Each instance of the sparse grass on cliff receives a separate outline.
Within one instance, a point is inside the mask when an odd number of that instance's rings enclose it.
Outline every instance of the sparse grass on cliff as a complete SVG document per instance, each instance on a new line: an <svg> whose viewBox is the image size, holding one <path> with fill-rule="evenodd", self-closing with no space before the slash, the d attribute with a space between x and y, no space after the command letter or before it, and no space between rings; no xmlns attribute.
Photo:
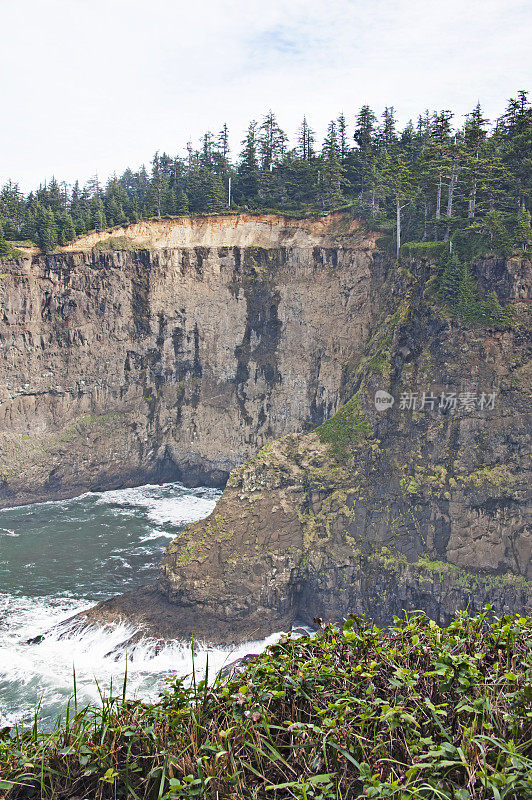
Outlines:
<svg viewBox="0 0 532 800"><path fill-rule="evenodd" d="M22 734L5 728L0 734L0 785L9 800L20 798L211 798L215 800L250 798L337 800L372 798L462 800L525 800L532 796L532 619L506 616L488 621L488 610L474 618L463 613L444 630L422 614L407 617L385 632L357 618L349 619L342 630L327 625L313 639L295 640L287 637L250 663L242 673L209 686L204 680L187 689L182 678L171 679L159 703L151 705L120 698L104 699L101 708L74 709L52 734L40 734L36 727Z"/></svg>
<svg viewBox="0 0 532 800"><path fill-rule="evenodd" d="M321 441L331 444L333 454L341 461L345 461L351 453L352 446L367 438L371 430L368 422L361 407L360 399L358 393L342 406L338 412L323 423L315 430Z"/></svg>

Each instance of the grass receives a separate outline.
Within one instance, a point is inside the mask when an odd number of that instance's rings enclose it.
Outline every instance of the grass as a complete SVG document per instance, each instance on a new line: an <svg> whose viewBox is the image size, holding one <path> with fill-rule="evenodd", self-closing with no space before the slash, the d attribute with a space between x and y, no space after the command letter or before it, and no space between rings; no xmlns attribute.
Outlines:
<svg viewBox="0 0 532 800"><path fill-rule="evenodd" d="M351 453L353 445L358 444L370 435L371 429L362 409L359 396L356 394L340 408L338 412L327 420L315 430L321 441L330 444L333 454L341 461L345 461Z"/></svg>
<svg viewBox="0 0 532 800"><path fill-rule="evenodd" d="M194 681L188 689L183 678L172 678L157 704L127 700L125 683L119 698L102 698L102 706L78 710L74 699L65 720L50 734L39 734L37 723L27 732L3 730L0 739L0 784L9 800L17 798L118 798L170 800L174 798L305 800L350 800L368 798L463 800L527 800L532 794L532 620L522 617L490 618L489 608L473 618L462 612L446 630L421 614L406 615L385 632L357 617L349 618L342 629L324 625L314 639L293 640L289 635L227 681Z"/></svg>
<svg viewBox="0 0 532 800"><path fill-rule="evenodd" d="M24 255L23 251L14 246L12 242L4 242L4 248L0 255L0 261L16 259Z"/></svg>

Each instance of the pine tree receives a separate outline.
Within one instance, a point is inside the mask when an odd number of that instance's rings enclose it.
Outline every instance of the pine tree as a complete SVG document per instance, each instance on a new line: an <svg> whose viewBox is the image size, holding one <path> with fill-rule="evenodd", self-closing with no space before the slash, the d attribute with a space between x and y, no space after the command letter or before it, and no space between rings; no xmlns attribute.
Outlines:
<svg viewBox="0 0 532 800"><path fill-rule="evenodd" d="M401 213L403 209L411 200L415 191L412 181L412 175L402 153L398 152L394 152L386 161L383 172L383 178L385 190L393 199L395 204L396 218L396 254L398 258L401 245L401 226L402 222Z"/></svg>
<svg viewBox="0 0 532 800"><path fill-rule="evenodd" d="M480 103L475 108L467 117L464 132L464 141L466 156L466 171L469 181L468 218L472 220L475 216L478 187L487 166L486 155L487 134L486 129L487 121L482 115Z"/></svg>
<svg viewBox="0 0 532 800"><path fill-rule="evenodd" d="M60 246L65 246L71 242L76 238L76 230L71 215L66 211L62 211L55 214L54 216L57 233L57 241Z"/></svg>
<svg viewBox="0 0 532 800"><path fill-rule="evenodd" d="M91 200L91 227L97 231L102 231L106 226L106 220L104 212L103 202L99 196L94 196Z"/></svg>
<svg viewBox="0 0 532 800"><path fill-rule="evenodd" d="M530 211L527 211L520 209L516 217L515 240L518 244L520 248L524 250L532 244L532 238L531 215Z"/></svg>
<svg viewBox="0 0 532 800"><path fill-rule="evenodd" d="M342 189L342 182L344 171L341 162L335 121L331 121L329 124L326 137L323 144L321 156L323 195L323 200L325 207L330 208L337 206L343 202Z"/></svg>
<svg viewBox="0 0 532 800"><path fill-rule="evenodd" d="M44 253L48 253L56 248L58 240L58 235L54 215L51 209L43 207L40 203L37 208L36 219L36 234L37 244Z"/></svg>
<svg viewBox="0 0 532 800"><path fill-rule="evenodd" d="M461 293L461 288L463 277L463 267L456 254L452 254L448 259L439 282L439 295L443 302L452 307L457 305L460 299Z"/></svg>
<svg viewBox="0 0 532 800"><path fill-rule="evenodd" d="M228 173L230 168L229 159L229 154L230 150L229 145L229 137L228 126L224 123L223 127L218 135L217 144L217 157L215 165L216 171L220 172L225 177Z"/></svg>
<svg viewBox="0 0 532 800"><path fill-rule="evenodd" d="M396 127L395 114L395 110L393 106L389 107L385 107L385 110L383 114L383 121L378 133L380 142L385 149L389 151L397 142Z"/></svg>
<svg viewBox="0 0 532 800"><path fill-rule="evenodd" d="M4 231L2 222L0 219L0 258L4 258L8 256L10 250L9 246L5 240L4 235Z"/></svg>
<svg viewBox="0 0 532 800"><path fill-rule="evenodd" d="M261 170L264 172L270 172L281 162L285 152L287 137L278 124L275 116L271 110L266 115L258 130L258 135L257 139Z"/></svg>
<svg viewBox="0 0 532 800"><path fill-rule="evenodd" d="M347 133L347 125L345 117L342 111L337 120L337 134L340 163L344 165L348 154Z"/></svg>
<svg viewBox="0 0 532 800"><path fill-rule="evenodd" d="M314 157L314 148L315 136L314 132L307 123L306 117L305 116L298 132L298 140L297 151L302 160L309 161Z"/></svg>
<svg viewBox="0 0 532 800"><path fill-rule="evenodd" d="M221 176L211 172L208 176L207 185L205 206L205 210L209 212L215 212L224 210L227 206L227 201Z"/></svg>
<svg viewBox="0 0 532 800"><path fill-rule="evenodd" d="M139 204L137 197L133 197L129 205L128 218L131 223L137 223L141 217L141 214Z"/></svg>
<svg viewBox="0 0 532 800"><path fill-rule="evenodd" d="M376 191L376 159L375 146L376 116L368 105L363 105L356 118L356 125L354 135L354 139L358 146L357 154L360 167L360 197L362 198L366 189L369 188L372 192L372 215L375 211Z"/></svg>
<svg viewBox="0 0 532 800"><path fill-rule="evenodd" d="M451 126L452 112L444 110L434 115L428 128L420 158L420 180L426 193L430 198L430 193L434 192L434 240L438 242L442 209L442 202L444 181L450 170L452 161L451 148Z"/></svg>
<svg viewBox="0 0 532 800"><path fill-rule="evenodd" d="M516 198L515 207L520 208L529 208L532 201L532 106L528 101L528 92L521 90L516 98L510 100L504 115L498 122L496 136L501 146L502 158L510 173L510 183Z"/></svg>
<svg viewBox="0 0 532 800"><path fill-rule="evenodd" d="M253 121L249 124L246 136L242 143L243 147L238 168L237 177L237 188L243 200L252 200L257 196L259 185L259 168L257 152L257 122Z"/></svg>
<svg viewBox="0 0 532 800"><path fill-rule="evenodd" d="M187 194L182 188L178 193L175 201L174 212L177 215L183 215L188 213L189 209L189 204Z"/></svg>

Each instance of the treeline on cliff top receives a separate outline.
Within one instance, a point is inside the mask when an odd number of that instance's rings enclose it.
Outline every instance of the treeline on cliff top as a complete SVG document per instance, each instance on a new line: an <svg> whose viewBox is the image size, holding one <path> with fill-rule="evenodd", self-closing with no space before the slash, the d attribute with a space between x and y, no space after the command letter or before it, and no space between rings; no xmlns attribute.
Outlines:
<svg viewBox="0 0 532 800"><path fill-rule="evenodd" d="M117 698L103 698L100 707L78 708L74 696L69 711L51 734L40 733L37 722L26 731L7 729L0 731L0 786L9 800L48 798L170 800L179 798L281 800L359 800L372 797L391 800L522 800L532 797L532 620L521 616L490 618L488 609L475 617L462 613L444 630L419 612L396 621L387 632L355 616L341 628L326 626L312 639L294 640L288 635L229 679L188 684L183 678L171 678L158 704L127 700L125 687Z"/></svg>
<svg viewBox="0 0 532 800"><path fill-rule="evenodd" d="M82 188L78 181L71 187L54 179L25 196L15 182L9 182L0 190L0 257L13 251L9 241L31 240L46 252L65 245L86 232L157 217L232 210L274 210L301 214L335 209L346 206L391 237L397 253L401 242L439 242L459 238L470 256L482 251L511 252L514 248L525 249L532 243L530 212L532 189L532 107L524 90L519 92L492 126L478 104L458 127L454 126L452 111L426 112L398 131L393 107L387 107L380 121L367 104L349 119L343 114L330 122L320 150L316 145L315 135L306 118L302 121L295 146L289 147L288 138L270 110L261 122L251 121L236 160L231 160L227 125L216 135L205 133L197 150L189 142L185 157L156 152L149 170L144 166L110 178L104 187L95 176ZM232 188L229 205L229 178Z"/></svg>

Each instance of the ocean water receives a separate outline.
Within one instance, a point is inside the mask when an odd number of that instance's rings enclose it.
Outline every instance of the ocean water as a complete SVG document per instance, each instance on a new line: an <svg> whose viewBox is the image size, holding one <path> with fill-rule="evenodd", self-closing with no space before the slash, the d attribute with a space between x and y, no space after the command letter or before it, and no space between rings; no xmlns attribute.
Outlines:
<svg viewBox="0 0 532 800"><path fill-rule="evenodd" d="M99 700L100 693L121 692L127 659L127 696L155 700L169 675L191 673L192 657L190 647L177 643L162 648L146 638L126 650L119 646L136 631L123 625L79 631L53 627L106 597L146 584L155 578L158 562L170 540L188 523L203 518L213 510L221 492L208 488L187 489L178 482L105 492L88 493L74 499L0 510L0 726L32 724L37 707L42 728L52 725L73 695L73 678L75 670L78 706ZM224 665L249 652L259 652L280 637L278 633L260 642L248 643L234 649L200 648L193 658L197 674L203 674L208 659L211 676ZM35 644L27 641L47 632L43 640Z"/></svg>

